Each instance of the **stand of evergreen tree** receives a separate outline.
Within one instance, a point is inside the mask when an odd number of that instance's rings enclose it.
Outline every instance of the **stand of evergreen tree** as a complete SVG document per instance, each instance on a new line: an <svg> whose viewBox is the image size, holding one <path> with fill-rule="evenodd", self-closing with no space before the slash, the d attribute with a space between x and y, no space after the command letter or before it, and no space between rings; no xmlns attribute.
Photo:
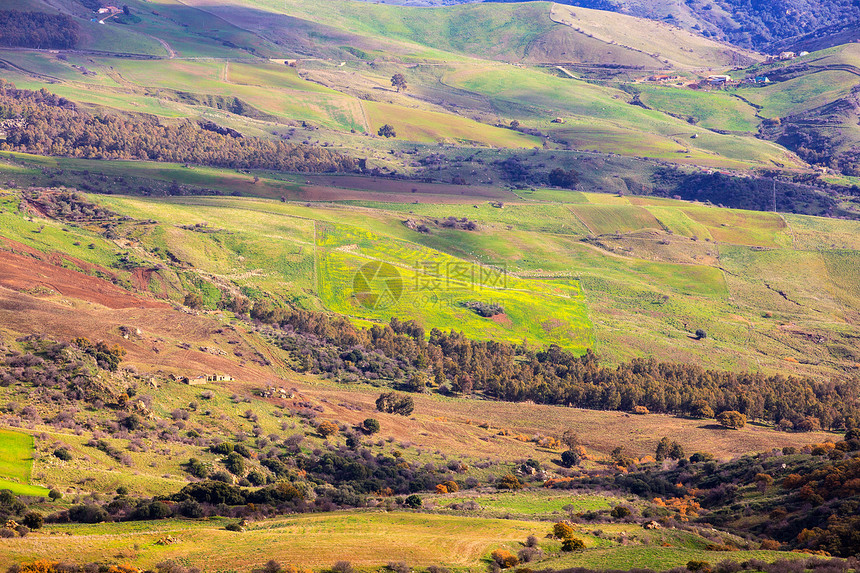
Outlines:
<svg viewBox="0 0 860 573"><path fill-rule="evenodd" d="M163 124L154 116L105 113L92 114L82 110L68 100L56 96L43 89L38 91L16 89L13 84L0 80L0 120L20 120L7 122L6 141L0 144L0 149L46 155L101 159L130 159L197 164L217 167L270 169L285 171L318 172L352 171L355 167L355 160L319 146L289 144L278 140L242 136L232 130L214 131L210 125L187 120Z"/></svg>

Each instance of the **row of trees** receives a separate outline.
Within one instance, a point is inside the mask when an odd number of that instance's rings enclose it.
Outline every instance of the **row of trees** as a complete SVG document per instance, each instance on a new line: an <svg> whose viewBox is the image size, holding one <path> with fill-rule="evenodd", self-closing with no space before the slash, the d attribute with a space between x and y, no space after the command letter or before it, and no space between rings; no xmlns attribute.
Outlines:
<svg viewBox="0 0 860 573"><path fill-rule="evenodd" d="M748 418L790 423L803 430L805 420L813 418L818 426L829 429L843 427L847 419L860 417L860 387L847 381L820 382L807 378L705 369L696 365L637 359L612 367L601 366L592 352L579 356L553 345L540 349L498 341L477 341L466 338L462 333L432 329L428 338L419 323L392 318L389 324L359 329L341 316L261 304L254 307L250 315L281 327L273 334L283 348L293 353L298 369L333 375L343 379L387 379L409 390L424 391L424 384L462 394L478 392L500 400L570 405L592 409L630 411L641 405L651 412L681 414L705 419L728 411L737 413L722 415L719 422L728 427L742 427Z"/></svg>
<svg viewBox="0 0 860 573"><path fill-rule="evenodd" d="M14 85L0 80L0 119L19 119L23 121L9 123L5 142L0 145L1 149L49 155L102 159L133 159L198 164L221 167L267 169L310 172L351 171L355 169L355 160L319 146L289 144L282 141L251 137L236 137L229 133L223 134L189 120L166 124L151 116L108 114L90 114L79 109L66 99L53 97L44 90L37 92L15 89Z"/></svg>

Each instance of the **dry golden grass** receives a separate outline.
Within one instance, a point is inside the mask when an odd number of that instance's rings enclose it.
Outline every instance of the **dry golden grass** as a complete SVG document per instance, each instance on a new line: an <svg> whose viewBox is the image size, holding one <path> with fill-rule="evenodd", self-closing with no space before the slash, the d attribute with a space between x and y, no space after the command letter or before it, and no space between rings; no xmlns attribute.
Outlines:
<svg viewBox="0 0 860 573"><path fill-rule="evenodd" d="M510 403L474 399L446 398L434 395L414 395L415 410L410 418L375 411L374 401L382 390L362 385L346 388L311 382L309 377L296 375L288 382L303 394L324 401L325 418L357 424L369 416L379 419L382 427L380 437L410 442L415 447L479 458L517 459L531 457L543 461L559 458L559 452L538 447L535 443L518 440L517 435L529 437L536 435L559 436L568 428L577 432L588 449L599 454L607 454L620 444L632 455L639 457L653 453L657 443L665 435L680 442L688 453L703 451L725 458L791 445L797 446L837 439L837 435L824 432L802 433L783 433L766 426L749 424L741 430L726 430L711 420L696 420L656 414L634 416L623 412L597 411L529 403ZM498 435L501 429L509 430L510 436Z"/></svg>
<svg viewBox="0 0 860 573"><path fill-rule="evenodd" d="M403 561L411 565L445 564L451 566L476 566L482 556L499 546L524 541L528 535L542 533L544 523L398 512L394 513L361 511L301 515L250 524L248 531L239 533L223 530L228 520L137 522L88 526L48 526L44 532L34 533L25 538L6 540L0 556L0 568L48 555L54 560L75 562L108 561L130 562L141 568L148 568L165 559L179 558L208 571L224 570L245 571L261 566L271 559L301 567L323 568L345 559L358 566L381 565L391 561ZM174 540L162 546L157 541L170 537Z"/></svg>

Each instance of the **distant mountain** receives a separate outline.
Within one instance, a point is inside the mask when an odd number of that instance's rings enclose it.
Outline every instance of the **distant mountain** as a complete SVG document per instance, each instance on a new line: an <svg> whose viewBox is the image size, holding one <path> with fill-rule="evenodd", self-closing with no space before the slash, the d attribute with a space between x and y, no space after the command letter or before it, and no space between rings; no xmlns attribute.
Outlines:
<svg viewBox="0 0 860 573"><path fill-rule="evenodd" d="M771 52L776 44L791 44L791 39L814 34L818 31L860 24L860 0L683 0L578 0L564 0L560 3L584 7L619 12L641 17L669 22L701 33L706 36L744 47Z"/></svg>
<svg viewBox="0 0 860 573"><path fill-rule="evenodd" d="M802 51L807 51L811 52L860 41L860 22L853 22L819 29L799 37L794 37L774 44L775 51L781 51L781 49L790 49L797 52Z"/></svg>
<svg viewBox="0 0 860 573"><path fill-rule="evenodd" d="M610 0L560 0L556 3L615 12L671 23L711 38L728 42L738 46L763 51L773 51L780 47L791 46L798 40L825 37L835 33L842 40L844 31L853 42L860 22L860 0ZM439 6L470 2L473 0L388 0L383 3L422 6ZM489 2L513 2L522 0L483 0ZM835 45L844 41L830 43Z"/></svg>

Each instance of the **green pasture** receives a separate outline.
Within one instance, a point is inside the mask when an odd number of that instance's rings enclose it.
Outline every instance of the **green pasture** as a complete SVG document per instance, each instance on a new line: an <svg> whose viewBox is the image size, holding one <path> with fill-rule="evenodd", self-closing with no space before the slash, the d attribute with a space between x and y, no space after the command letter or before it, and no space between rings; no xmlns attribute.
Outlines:
<svg viewBox="0 0 860 573"><path fill-rule="evenodd" d="M113 22L102 25L95 22L81 21L82 34L83 38L82 47L86 49L109 52L128 53L155 56L166 56L166 51L156 39L139 32L135 27L121 25Z"/></svg>
<svg viewBox="0 0 860 573"><path fill-rule="evenodd" d="M847 220L819 217L804 216L785 213L784 217L787 222L789 231L795 248L803 250L838 249L844 249L860 251L860 221Z"/></svg>
<svg viewBox="0 0 860 573"><path fill-rule="evenodd" d="M501 208L493 206L491 202L482 201L474 204L440 204L424 203L416 204L406 203L354 202L354 204L382 211L398 213L405 217L409 217L417 221L440 222L449 217L466 218L481 225L492 226L499 239L506 234L505 229L511 227L516 229L547 233L574 234L587 234L588 230L578 218L564 205L528 203L503 203ZM581 193L567 192L582 197Z"/></svg>
<svg viewBox="0 0 860 573"><path fill-rule="evenodd" d="M498 113L521 121L525 120L566 140L575 148L672 159L683 162L690 159L697 163L740 167L754 163L772 165L771 160L787 165L797 165L798 161L779 146L750 137L704 133L687 123L654 110L648 110L629 104L630 96L625 92L576 80L559 78L539 71L520 67L506 68L495 66L464 66L443 76L442 80L446 85L480 94L489 98ZM564 124L550 123L557 115L566 120ZM694 133L700 136L693 140Z"/></svg>
<svg viewBox="0 0 860 573"><path fill-rule="evenodd" d="M835 296L842 305L844 310L860 311L860 254L856 251L835 250L822 252L822 256L824 260L829 278L832 283Z"/></svg>
<svg viewBox="0 0 860 573"><path fill-rule="evenodd" d="M696 125L708 129L717 129L731 131L756 133L760 122L756 117L756 110L748 104L722 91L699 91L688 89L658 86L641 86L637 85L635 89L639 92L641 101L650 107L668 113L693 118Z"/></svg>
<svg viewBox="0 0 860 573"><path fill-rule="evenodd" d="M651 228L656 230L660 229L659 223L649 211L642 207L630 205L602 205L594 204L582 205L578 204L568 207L574 214L588 229L593 234L600 235L612 233L622 233Z"/></svg>
<svg viewBox="0 0 860 573"><path fill-rule="evenodd" d="M531 43L557 26L549 19L549 3L536 3L532 5L491 7L479 4L420 9L392 5L345 2L330 5L323 10L318 3L302 0L291 0L288 11L291 15L345 30L352 34L368 37L378 43L381 39L400 45L392 47L413 58L427 59L438 58L444 54L447 60L456 53L486 58L488 51L498 58L522 59ZM273 11L284 12L285 6L276 0L253 3Z"/></svg>
<svg viewBox="0 0 860 573"><path fill-rule="evenodd" d="M86 22L84 48L103 51L167 56L168 52L158 40L166 41L180 57L247 57L276 55L283 51L271 42L245 30L216 15L176 2L148 2L144 0L130 0L127 4L138 21L127 25L121 24L114 19L108 19L104 25Z"/></svg>
<svg viewBox="0 0 860 573"><path fill-rule="evenodd" d="M674 206L670 207L665 207L650 205L645 207L659 222L663 226L674 234L686 237L696 237L703 240L712 238L707 226L695 220L689 216L680 208Z"/></svg>
<svg viewBox="0 0 860 573"><path fill-rule="evenodd" d="M440 141L470 145L491 145L499 147L532 147L540 144L540 139L511 130L490 126L453 114L436 112L377 102L363 102L362 104L367 111L370 122L370 131L375 134L382 125L391 124L400 139L429 143Z"/></svg>
<svg viewBox="0 0 860 573"><path fill-rule="evenodd" d="M29 485L33 463L34 441L32 435L5 429L0 429L0 489L8 489L15 495L47 496L48 489L38 486Z"/></svg>
<svg viewBox="0 0 860 573"><path fill-rule="evenodd" d="M104 267L111 267L119 260L119 252L115 245L98 234L78 227L68 227L54 221L30 217L23 217L19 211L20 202L17 197L10 195L0 195L0 228L4 237L20 242L29 247L48 253L58 251L70 256Z"/></svg>
<svg viewBox="0 0 860 573"><path fill-rule="evenodd" d="M786 224L780 215L772 213L747 211L732 209L720 209L702 206L691 205L682 209L683 213L696 222L706 227L713 240L722 243L773 248L791 246L791 239L786 230Z"/></svg>
<svg viewBox="0 0 860 573"><path fill-rule="evenodd" d="M527 199L535 201L542 201L564 203L581 203L587 201L583 193L576 191L563 189L545 188L541 188L533 190L523 190L517 192L522 196Z"/></svg>
<svg viewBox="0 0 860 573"><path fill-rule="evenodd" d="M215 206L203 204L183 204L182 199L171 201L148 200L114 196L105 198L104 204L110 208L141 218L153 218L161 223L139 239L150 248L157 247L200 269L241 286L291 297L300 295L311 288L313 283L313 223L305 219L288 216L280 213L241 208L241 202L231 209ZM182 229L179 225L202 225L211 232L201 232Z"/></svg>
<svg viewBox="0 0 860 573"><path fill-rule="evenodd" d="M364 131L364 125L360 103L354 98L299 78L294 71L285 66L278 68L269 63L263 63L261 71L249 64L224 61L195 61L177 60L153 62L128 60L112 62L124 79L146 93L158 96L158 88L187 92L198 96L213 95L238 98L262 112L285 119L312 121L336 129L347 131L353 129ZM164 96L169 99L173 95L168 93ZM156 66L159 73L153 73Z"/></svg>
<svg viewBox="0 0 860 573"><path fill-rule="evenodd" d="M0 151L0 159L8 160L0 165L0 173L6 173L36 176L41 168L67 170L66 178L74 185L76 178L91 184L95 182L106 191L113 193L140 191L141 186L149 188L155 183L160 185L163 194L172 183L211 190L216 194L229 195L233 193L262 197L277 198L284 196L302 199L302 190L297 181L305 181L301 176L268 172L247 173L234 170L194 165L185 168L184 164L127 160L114 160L108 161L74 158L40 156L13 152ZM94 180L83 173L97 173ZM33 177L40 185L44 181ZM255 182L255 175L261 178Z"/></svg>
<svg viewBox="0 0 860 573"><path fill-rule="evenodd" d="M467 502L475 502L481 507L476 511L481 514L527 516L534 518L562 520L573 514L591 511L608 510L619 504L628 504L629 500L618 497L577 492L571 493L540 489L517 492L500 492L493 494L482 494L478 495L454 493L425 498L425 503L434 503L437 508L459 511L455 506Z"/></svg>
<svg viewBox="0 0 860 573"><path fill-rule="evenodd" d="M857 75L841 70L830 70L805 75L781 82L777 82L761 88L748 88L738 89L738 93L750 101L763 107L759 112L762 117L777 118L806 111L826 104L849 94L851 90L857 83Z"/></svg>
<svg viewBox="0 0 860 573"><path fill-rule="evenodd" d="M798 558L797 556L783 552L762 550L726 552L708 551L701 549L653 546L615 546L604 548L595 548L583 552L567 554L541 563L545 567L559 569L574 567L583 567L593 569L629 570L635 568L648 568L656 570L666 570L679 566L683 566L690 561L705 561L714 565L722 560L740 561L759 559L769 562L787 558Z"/></svg>
<svg viewBox="0 0 860 573"><path fill-rule="evenodd" d="M720 263L738 281L749 285L742 290L736 287L732 292L739 300L752 306L774 310L791 310L792 314L799 316L807 315L812 310L832 316L839 312L839 304L833 296L837 293L851 293L851 277L841 273L834 277L828 264L828 254L813 251L775 250L754 250L747 247L720 245ZM838 287L834 290L834 283L844 277Z"/></svg>
<svg viewBox="0 0 860 573"><path fill-rule="evenodd" d="M670 24L637 18L615 12L554 4L551 11L552 19L570 26L581 33L584 38L592 38L604 44L605 51L625 47L629 53L627 65L635 65L637 58L650 58L645 63L646 68L663 68L667 60L671 61L674 67L685 69L700 69L704 61L714 68L735 66L737 62L734 58L741 54L753 59L756 55L737 48L731 51L726 50L724 45ZM658 4L651 7L659 12Z"/></svg>
<svg viewBox="0 0 860 573"><path fill-rule="evenodd" d="M479 264L459 259L419 245L396 240L363 229L342 225L318 224L316 232L318 294L328 309L347 315L386 321L392 316L416 318L428 329L435 327L445 330L454 324L467 335L480 339L493 338L515 342L556 343L572 350L583 351L591 345L591 329L581 291L576 283L560 284L523 280L507 274L504 264ZM461 305L470 300L502 305L505 315L494 318L484 318Z"/></svg>

